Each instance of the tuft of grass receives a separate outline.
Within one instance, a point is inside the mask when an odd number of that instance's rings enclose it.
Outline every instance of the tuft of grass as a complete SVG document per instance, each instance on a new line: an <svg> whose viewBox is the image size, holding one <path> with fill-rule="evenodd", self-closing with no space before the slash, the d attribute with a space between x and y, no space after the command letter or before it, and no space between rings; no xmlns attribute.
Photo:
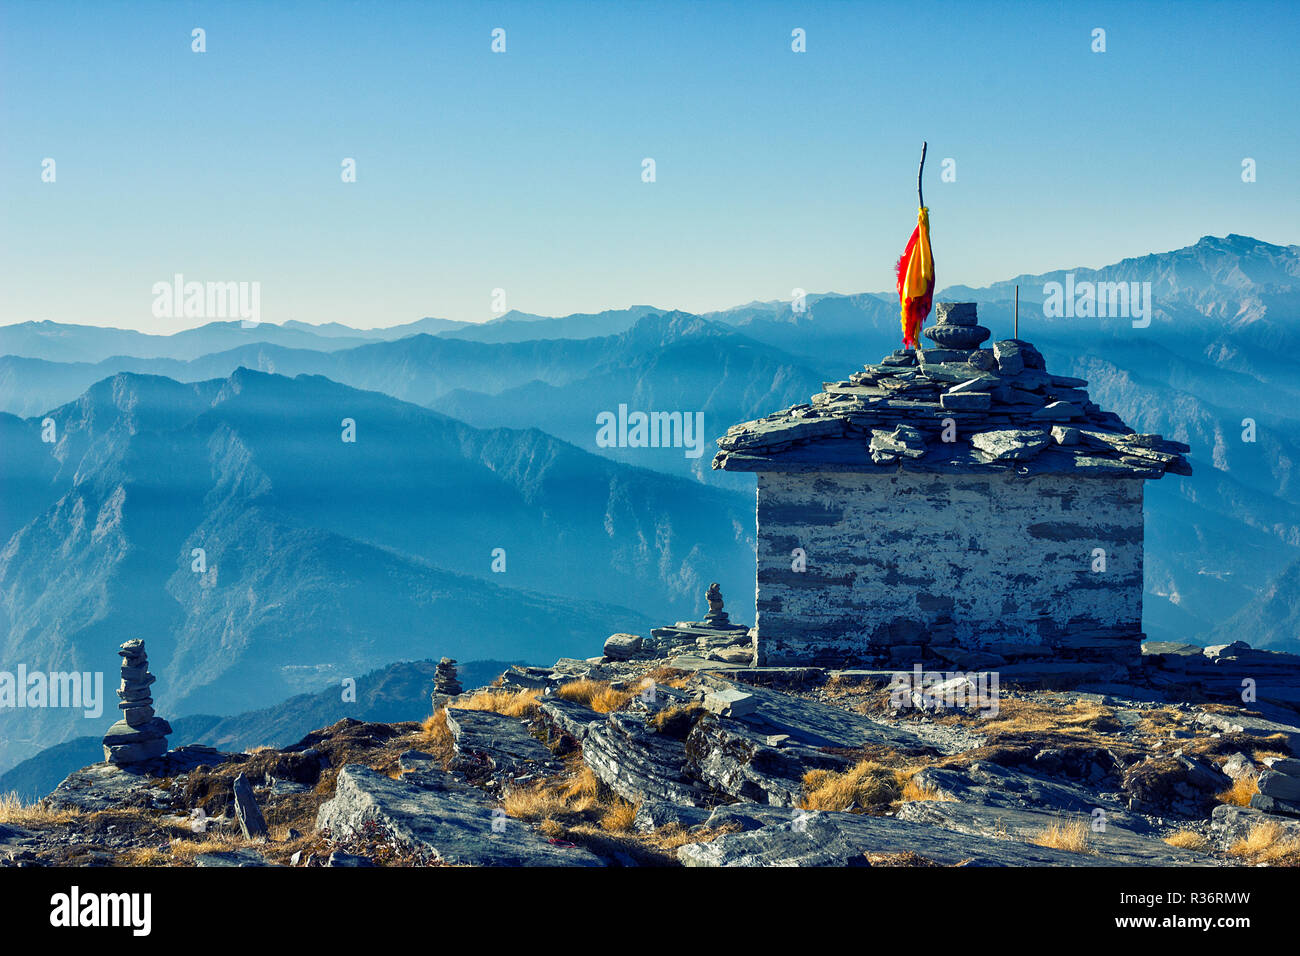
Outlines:
<svg viewBox="0 0 1300 956"><path fill-rule="evenodd" d="M1245 807L1250 805L1252 796L1259 792L1257 779L1252 777L1242 777L1234 780L1233 785L1227 790L1216 795L1215 799L1222 803L1232 805Z"/></svg>
<svg viewBox="0 0 1300 956"><path fill-rule="evenodd" d="M674 704L659 711L653 716L650 722L657 732L680 738L684 737L694 723L696 718L704 709L698 701L692 701L684 705L680 704Z"/></svg>
<svg viewBox="0 0 1300 956"><path fill-rule="evenodd" d="M120 863L130 866L162 866L168 862L167 852L156 846L147 846L129 849L120 859Z"/></svg>
<svg viewBox="0 0 1300 956"><path fill-rule="evenodd" d="M518 787L507 791L503 799L503 807L509 816L531 822L535 822L580 816L594 809L603 809L607 814L615 810L622 800L616 797L613 803L602 803L600 782L590 767L583 764L570 776L543 780L532 786Z"/></svg>
<svg viewBox="0 0 1300 956"><path fill-rule="evenodd" d="M1286 835L1286 831L1277 822L1267 821L1253 825L1244 837L1238 840L1229 847L1227 852L1231 856L1243 858L1252 863L1278 864L1291 866L1300 865L1300 838Z"/></svg>
<svg viewBox="0 0 1300 956"><path fill-rule="evenodd" d="M904 784L899 798L900 802L932 801L937 802L957 802L955 798L943 793L937 789L916 783L914 778L908 778Z"/></svg>
<svg viewBox="0 0 1300 956"><path fill-rule="evenodd" d="M633 824L639 805L631 803L621 798L616 798L612 806L601 817L600 825L604 830L614 833L627 833L633 829Z"/></svg>
<svg viewBox="0 0 1300 956"><path fill-rule="evenodd" d="M81 815L81 811L75 809L55 810L39 802L28 804L24 803L17 793L12 791L0 796L0 824L5 824L23 827L52 827L66 824Z"/></svg>
<svg viewBox="0 0 1300 956"><path fill-rule="evenodd" d="M476 692L467 699L457 699L455 706L459 709L486 711L517 718L531 718L537 713L540 690L528 689L513 692L496 689L486 689Z"/></svg>
<svg viewBox="0 0 1300 956"><path fill-rule="evenodd" d="M191 861L197 856L208 853L217 853L252 846L250 842L243 839L241 835L226 833L206 833L199 839L189 839L177 838L172 840L170 844L171 857L175 861Z"/></svg>
<svg viewBox="0 0 1300 956"><path fill-rule="evenodd" d="M1193 830L1180 830L1163 838L1163 842L1175 848L1199 851L1204 851L1209 847L1209 842L1205 836Z"/></svg>
<svg viewBox="0 0 1300 956"><path fill-rule="evenodd" d="M1035 845L1063 850L1076 853L1095 853L1090 844L1091 834L1089 822L1083 819L1065 821L1058 819L1032 838L1030 842Z"/></svg>
<svg viewBox="0 0 1300 956"><path fill-rule="evenodd" d="M852 806L863 807L880 807L899 799L903 789L897 772L873 761L864 760L852 768L842 772L815 770L808 772L803 779L804 794L801 807L808 810L842 811Z"/></svg>
<svg viewBox="0 0 1300 956"><path fill-rule="evenodd" d="M1063 706L1045 701L1029 700L1004 700L999 702L998 715L984 719L983 725L1002 734L1030 734L1037 735L1054 734L1085 739L1091 739L1110 734L1119 727L1113 709L1099 704L1075 700Z"/></svg>
<svg viewBox="0 0 1300 956"><path fill-rule="evenodd" d="M562 795L555 789L544 786L514 788L508 791L503 797L503 807L508 816L532 822L546 820L566 811L567 807Z"/></svg>
<svg viewBox="0 0 1300 956"><path fill-rule="evenodd" d="M728 833L739 832L742 828L739 823L731 822L716 828L689 830L676 823L668 824L653 831L646 839L649 844L659 849L670 853L687 844L709 843Z"/></svg>
<svg viewBox="0 0 1300 956"><path fill-rule="evenodd" d="M576 774L561 786L560 792L567 808L574 813L584 813L596 806L599 800L600 782L590 767L583 764Z"/></svg>
<svg viewBox="0 0 1300 956"><path fill-rule="evenodd" d="M561 685L555 692L556 696L585 705L599 713L611 713L623 707L636 695L632 690L618 691L611 688L609 682L584 678Z"/></svg>
<svg viewBox="0 0 1300 956"><path fill-rule="evenodd" d="M447 724L446 708L439 708L422 723L418 743L442 763L445 769L454 754L454 740Z"/></svg>

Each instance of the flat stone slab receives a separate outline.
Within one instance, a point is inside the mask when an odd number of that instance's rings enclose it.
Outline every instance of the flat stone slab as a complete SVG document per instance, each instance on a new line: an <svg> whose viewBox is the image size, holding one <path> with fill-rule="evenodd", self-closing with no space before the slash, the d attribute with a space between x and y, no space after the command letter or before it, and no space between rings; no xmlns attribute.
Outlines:
<svg viewBox="0 0 1300 956"><path fill-rule="evenodd" d="M89 812L115 808L127 803L134 805L149 804L168 809L172 796L156 786L158 779L172 778L202 766L218 766L231 756L205 747L188 746L176 749L148 762L123 766L105 762L90 765L70 774L44 800L54 809L81 809Z"/></svg>
<svg viewBox="0 0 1300 956"><path fill-rule="evenodd" d="M917 773L913 782L959 802L991 807L1061 811L1087 815L1100 806L1105 812L1108 820L1138 832L1146 831L1149 826L1142 817L1129 813L1116 798L1102 799L1097 791L1086 786L1052 780L1016 769L984 762L976 762L965 768L949 767L928 767Z"/></svg>
<svg viewBox="0 0 1300 956"><path fill-rule="evenodd" d="M531 765L554 766L558 764L552 754L540 741L533 737L518 719L488 711L467 710L448 707L446 711L446 721L453 738L455 751L459 756L472 760L485 760L495 769L524 769Z"/></svg>
<svg viewBox="0 0 1300 956"><path fill-rule="evenodd" d="M273 866L259 853L250 849L241 848L232 850L197 855L194 859L194 866L199 867L264 867Z"/></svg>
<svg viewBox="0 0 1300 956"><path fill-rule="evenodd" d="M710 712L724 716L735 717L741 717L751 713L758 707L753 694L731 687L720 689L706 695L703 702L703 707Z"/></svg>
<svg viewBox="0 0 1300 956"><path fill-rule="evenodd" d="M807 812L797 817L792 810L790 820L746 832L724 835L710 842L685 845L678 850L678 860L688 867L843 866L870 866L867 854L914 854L943 865L1000 866L1102 866L1108 864L1095 857L1005 840L973 839L951 831L901 819L832 812Z"/></svg>
<svg viewBox="0 0 1300 956"><path fill-rule="evenodd" d="M925 751L930 748L919 737L906 730L881 723L843 709L756 686L743 685L755 709L739 718L708 715L697 722L686 739L692 774L717 791L740 799L782 806L796 805L802 793L802 777L812 769L841 771L853 762L841 754L828 752L826 748L853 749L868 744L887 745L910 751ZM709 679L716 692L735 686L716 678Z"/></svg>
<svg viewBox="0 0 1300 956"><path fill-rule="evenodd" d="M629 712L616 712L609 715L606 721L589 726L582 748L583 759L600 780L625 799L631 801L655 801L701 807L714 801L706 786L698 781L688 763L686 748L682 741L657 732L649 727L642 716Z"/></svg>
<svg viewBox="0 0 1300 956"><path fill-rule="evenodd" d="M585 739L591 727L603 723L606 718L585 705L578 702L556 697L551 696L540 699L540 709L543 715L560 730L580 742Z"/></svg>
<svg viewBox="0 0 1300 956"><path fill-rule="evenodd" d="M369 820L381 825L400 842L426 849L447 863L481 866L603 866L597 856L581 847L562 848L517 819L506 819L504 828L493 829L495 803L486 794L441 771L415 771L395 780L361 765L346 765L339 771L335 795L318 810L317 829L328 828L332 837L356 835Z"/></svg>
<svg viewBox="0 0 1300 956"><path fill-rule="evenodd" d="M974 838L979 845L1017 841L1024 844L1056 823L1082 819L1091 825L1091 814L1038 811L1000 807L987 807L957 802L933 801L914 801L902 804L898 814L899 818L946 829ZM1077 865L1169 866L1178 865L1218 866L1223 864L1209 857L1174 848L1157 838L1136 833L1122 826L1108 813L1104 832L1090 832L1090 843L1096 854L1067 854L1072 858L1097 861L1093 864L1081 862Z"/></svg>
<svg viewBox="0 0 1300 956"><path fill-rule="evenodd" d="M727 723L738 732L764 739L769 735L786 734L793 743L816 747L850 748L869 743L890 745L905 749L925 749L921 739L907 730L886 725L842 708L790 695L772 689L748 684L740 685L711 676L709 682L719 690L730 688L749 694L755 707L751 712Z"/></svg>
<svg viewBox="0 0 1300 956"><path fill-rule="evenodd" d="M989 460L1001 461L1006 460L1021 460L1032 457L1045 448L1051 439L1047 432L1024 429L1000 429L982 432L971 436L970 443Z"/></svg>
<svg viewBox="0 0 1300 956"><path fill-rule="evenodd" d="M1287 745L1293 754L1300 754L1300 727L1245 714L1224 714L1201 711L1196 719L1199 724L1229 733L1241 733L1252 736L1265 737L1279 734L1284 737Z"/></svg>

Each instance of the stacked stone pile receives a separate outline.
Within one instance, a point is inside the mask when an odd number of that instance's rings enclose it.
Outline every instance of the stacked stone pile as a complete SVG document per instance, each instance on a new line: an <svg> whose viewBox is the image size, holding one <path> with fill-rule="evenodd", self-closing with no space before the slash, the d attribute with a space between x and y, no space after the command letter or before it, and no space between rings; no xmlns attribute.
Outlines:
<svg viewBox="0 0 1300 956"><path fill-rule="evenodd" d="M450 699L459 695L463 692L463 688L458 679L457 666L457 661L447 657L442 657L435 668L434 681L434 689L431 697L433 709L436 710L444 706Z"/></svg>
<svg viewBox="0 0 1300 956"><path fill-rule="evenodd" d="M156 679L149 671L144 641L138 639L123 642L118 653L122 657L121 679L117 693L121 701L119 707L123 712L122 718L112 725L103 739L105 760L120 765L137 763L160 757L168 751L166 736L173 731L167 721L155 715L150 687Z"/></svg>
<svg viewBox="0 0 1300 956"><path fill-rule="evenodd" d="M457 661L447 657L442 657L435 669L434 686L436 693L452 696L461 694L463 689L458 679Z"/></svg>
<svg viewBox="0 0 1300 956"><path fill-rule="evenodd" d="M677 622L674 626L651 629L651 641L645 643L644 650L655 656L670 654L689 654L705 659L737 664L751 664L754 659L753 640L750 627L732 623L726 611L718 583L711 583L705 595L709 610L703 621Z"/></svg>
<svg viewBox="0 0 1300 956"><path fill-rule="evenodd" d="M1185 458L1190 446L1155 435L1136 434L1113 413L1104 411L1089 399L1086 380L1048 373L1042 354L1028 342L1009 338L981 348L990 331L977 324L975 303L937 303L938 323L922 333L940 347L897 351L841 382L827 382L811 402L732 427L722 439L712 467L736 471L825 470L830 462L847 471L870 471L883 466L923 473L1013 469L1022 474L1065 474L1148 478L1191 473Z"/></svg>

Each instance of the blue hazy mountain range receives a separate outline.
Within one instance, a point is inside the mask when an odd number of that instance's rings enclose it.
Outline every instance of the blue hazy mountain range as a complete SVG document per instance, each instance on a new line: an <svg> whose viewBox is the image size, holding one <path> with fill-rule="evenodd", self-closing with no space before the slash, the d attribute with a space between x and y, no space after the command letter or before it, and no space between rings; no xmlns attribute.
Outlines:
<svg viewBox="0 0 1300 956"><path fill-rule="evenodd" d="M701 614L703 589L714 579L733 595L738 617L752 619L753 515L749 497L592 455L536 430L480 430L378 392L357 390L318 376L285 377L239 368L227 378L191 383L125 372L95 384L80 399L50 411L58 442L41 442L42 418L0 417L4 549L0 553L0 622L6 662L24 662L29 671L112 670L117 644L133 636L146 638L161 713L170 718L197 712L225 714L252 709L397 660L440 656L542 660L589 652L606 635ZM68 710L28 709L5 712L0 767L67 737L85 735L80 715ZM495 549L503 549L505 573L492 571ZM355 423L355 442L346 442L344 420Z"/></svg>
<svg viewBox="0 0 1300 956"><path fill-rule="evenodd" d="M377 722L398 722L416 719L430 707L430 691L436 665L433 660L397 662L356 678L354 692L345 700L340 684L318 691L297 695L266 708L225 716L195 714L171 720L174 743L206 744L227 751L237 751L259 746L284 747L296 742L312 731L346 718ZM29 802L47 794L72 771L103 759L102 735L107 722L94 734L72 738L25 759L0 776L0 794L15 793ZM510 666L510 661L471 661L459 663L458 674L465 688L487 685Z"/></svg>
<svg viewBox="0 0 1300 956"><path fill-rule="evenodd" d="M244 656L262 684L242 697L220 684L189 687L177 701L224 714L313 686L307 670L267 680L255 666L263 644L304 642L326 612L305 610L308 595L345 593L354 567L384 559L387 584L437 572L515 596L568 601L567 620L547 623L530 647L474 644L473 656L586 653L607 630L667 619L698 614L695 588L716 575L739 614L752 614L752 485L743 477L710 472L711 442L696 460L675 449L604 448L596 445L596 415L619 408L703 413L710 440L737 422L785 407L898 346L897 300L889 293L846 295L809 295L801 312L789 302L756 302L701 317L638 307L552 319L515 312L479 326L428 319L391 329L215 324L173 336L147 336L148 355L97 356L78 327L33 323L1 329L0 406L23 418L0 415L5 500L0 512L0 599L12 660L38 632L55 642L55 628L117 633L149 616L191 651L215 640L220 661ZM1294 609L1300 605L1300 492L1292 468L1300 453L1290 402L1300 389L1290 358L1300 336L1300 249L1230 235L1105 267L1020 277L982 289L953 287L936 298L974 300L996 339L1012 335L1015 286L1020 285L1020 335L1038 344L1054 372L1088 378L1093 398L1138 428L1190 443L1195 475L1148 484L1145 629L1156 639L1214 641L1231 633L1258 645L1299 650ZM1151 282L1151 322L1140 329L1128 317L1050 317L1041 306L1049 283L1068 281ZM370 433L352 396L377 403L367 414L394 421L381 450L387 475L373 475L312 444L349 413L359 421L358 449ZM162 522L112 498L127 476L160 501L177 499L184 480L204 502ZM135 521L113 566L66 543L73 529L117 534L117 509ZM190 548L211 535L220 568L205 592L188 569ZM262 603L246 613L229 577L258 595L275 586L290 635ZM61 452L32 440L50 409L69 445ZM474 631L450 610L408 613L438 618L442 635ZM495 577L487 571L494 536L508 549L509 573ZM486 480L479 513L464 514L468 488ZM549 564L534 557L550 535L565 545ZM427 515L420 495L444 497L448 507ZM571 646L587 612L603 622ZM581 575L563 562L593 546ZM80 571L60 572L52 555L66 552ZM157 531L165 541L152 556L140 539ZM68 354L95 360L61 361L53 341L68 341ZM205 329L222 347L198 353ZM597 478L568 487L585 469L603 469ZM47 597L42 587L86 575ZM452 653L441 646L390 658ZM1244 418L1254 421L1255 442L1243 441ZM332 609L345 620L370 608ZM401 586L378 592L401 604ZM33 347L33 325L47 330Z"/></svg>

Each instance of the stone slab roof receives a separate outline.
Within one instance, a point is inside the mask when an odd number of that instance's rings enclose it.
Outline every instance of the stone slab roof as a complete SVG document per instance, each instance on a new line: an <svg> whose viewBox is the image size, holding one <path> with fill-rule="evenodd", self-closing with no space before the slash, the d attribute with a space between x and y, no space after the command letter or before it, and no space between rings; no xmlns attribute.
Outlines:
<svg viewBox="0 0 1300 956"><path fill-rule="evenodd" d="M728 471L809 472L813 471L979 473L1009 470L1021 475L1044 474L1153 479L1168 473L1191 475L1187 444L1135 432L1113 413L1101 409L1089 399L1085 380L1049 374L1039 351L1023 339L996 341L991 348L899 350L843 381L827 382L811 402L734 426L717 443L720 449L711 466ZM974 324L974 305L965 303L939 303L939 324L924 333L934 341L985 339L988 331ZM943 441L946 418L955 425L955 441Z"/></svg>

